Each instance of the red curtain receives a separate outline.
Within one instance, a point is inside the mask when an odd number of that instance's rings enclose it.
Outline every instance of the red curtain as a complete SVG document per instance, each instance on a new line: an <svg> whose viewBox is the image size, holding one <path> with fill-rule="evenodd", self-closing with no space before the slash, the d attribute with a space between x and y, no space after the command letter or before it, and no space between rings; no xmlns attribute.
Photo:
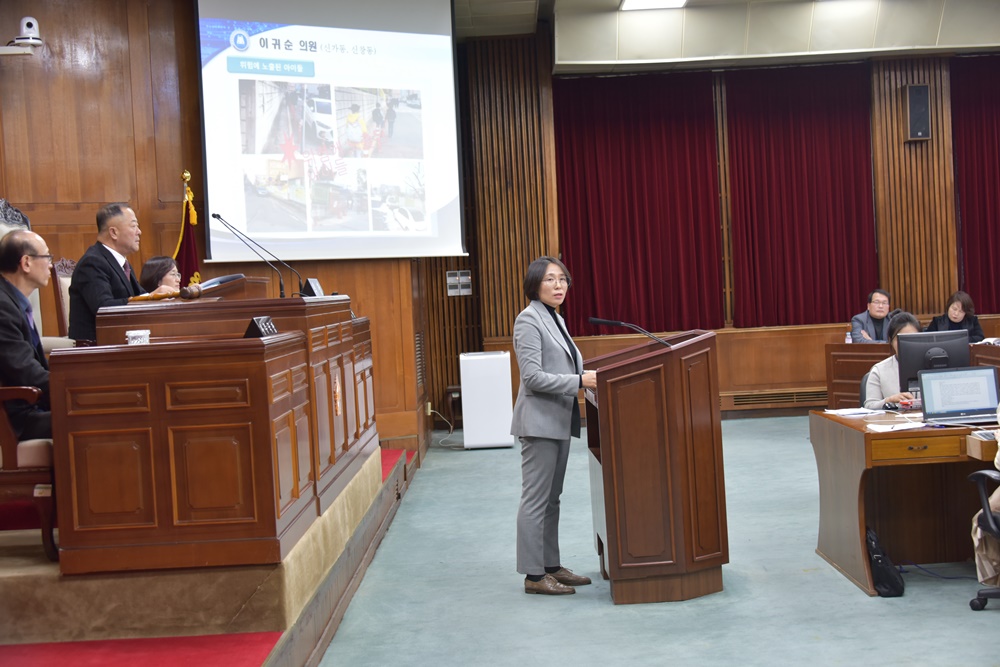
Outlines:
<svg viewBox="0 0 1000 667"><path fill-rule="evenodd" d="M991 55L978 57L958 57L951 60L951 85L952 121L959 219L959 238L963 261L960 265L962 287L974 297L977 312L990 313L1000 312L1000 285L995 278L995 269L1000 253L1000 88L996 84L1000 66L1000 56Z"/></svg>
<svg viewBox="0 0 1000 667"><path fill-rule="evenodd" d="M561 243L563 258L575 280L564 313L574 335L621 333L586 324L590 316L631 322L653 332L724 326L722 298L722 258L711 74L705 73L555 79L554 106Z"/></svg>
<svg viewBox="0 0 1000 667"><path fill-rule="evenodd" d="M725 74L730 164L734 293L733 324L738 327L793 325L847 321L865 307L867 293L878 286L870 128L870 77L866 64L731 71Z"/></svg>

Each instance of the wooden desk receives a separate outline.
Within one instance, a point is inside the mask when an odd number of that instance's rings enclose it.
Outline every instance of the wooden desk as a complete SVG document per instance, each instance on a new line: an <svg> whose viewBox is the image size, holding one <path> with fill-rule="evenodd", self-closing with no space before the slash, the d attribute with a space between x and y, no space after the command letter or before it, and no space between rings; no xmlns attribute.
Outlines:
<svg viewBox="0 0 1000 667"><path fill-rule="evenodd" d="M332 297L143 303L101 310L97 318L97 347L64 349L51 357L53 424L63 574L280 562L316 518L324 514L379 444L375 418L370 324L366 318L351 318L348 297ZM282 333L262 339L242 339L251 316L270 315ZM151 345L116 345L130 328L151 329Z"/></svg>
<svg viewBox="0 0 1000 667"><path fill-rule="evenodd" d="M60 569L65 575L92 572L280 562L318 515L310 459L308 370L305 334L293 331L268 338L69 348L52 355L54 453L59 515Z"/></svg>
<svg viewBox="0 0 1000 667"><path fill-rule="evenodd" d="M888 344L853 344L838 343L826 345L826 370L828 409L837 409L858 407L860 398L860 380L875 364L891 355L892 351ZM1000 346L974 344L970 346L970 362L972 366L985 365L1000 366Z"/></svg>
<svg viewBox="0 0 1000 667"><path fill-rule="evenodd" d="M97 319L97 345L113 345L125 341L125 332L130 329L150 329L152 342L242 336L253 316L269 315L280 331L301 331L305 334L309 372L310 414L314 436L312 456L320 514L324 513L350 478L340 476L360 450L355 445L376 436L371 329L368 318L351 318L350 298L345 295L318 297L294 297L282 299L239 299L216 301L158 301L100 309Z"/></svg>
<svg viewBox="0 0 1000 667"><path fill-rule="evenodd" d="M820 510L817 553L869 595L876 596L865 544L865 526L875 529L886 552L894 563L929 563L962 561L972 557L972 547L969 532L971 518L979 508L978 499L966 476L991 465L968 456L966 444L967 428L929 428L875 434L866 430L863 419L839 417L813 410L810 414L810 436L817 464L820 496Z"/></svg>

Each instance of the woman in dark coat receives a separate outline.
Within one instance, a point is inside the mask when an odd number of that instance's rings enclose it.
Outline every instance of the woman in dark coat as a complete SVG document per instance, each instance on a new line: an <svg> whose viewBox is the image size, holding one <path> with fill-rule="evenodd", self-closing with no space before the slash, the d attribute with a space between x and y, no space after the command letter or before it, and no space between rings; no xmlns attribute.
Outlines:
<svg viewBox="0 0 1000 667"><path fill-rule="evenodd" d="M926 327L925 331L968 330L970 343L980 342L986 337L974 312L974 305L970 296L965 291L957 291L950 298L944 315L934 317L930 324Z"/></svg>

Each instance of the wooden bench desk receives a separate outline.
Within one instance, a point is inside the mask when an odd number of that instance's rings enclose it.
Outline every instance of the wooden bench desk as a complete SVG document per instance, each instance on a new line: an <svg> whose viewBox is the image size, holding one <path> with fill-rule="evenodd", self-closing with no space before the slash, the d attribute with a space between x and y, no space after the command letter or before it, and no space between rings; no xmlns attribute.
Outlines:
<svg viewBox="0 0 1000 667"><path fill-rule="evenodd" d="M863 418L835 416L815 410L809 416L810 436L817 464L820 498L817 553L869 595L876 596L865 543L865 526L874 528L886 553L894 563L930 563L962 561L973 557L970 535L971 518L980 507L974 487L966 478L972 471L992 467L992 461L977 460L969 454L966 437L972 431L967 428L930 428L876 433L868 431Z"/></svg>

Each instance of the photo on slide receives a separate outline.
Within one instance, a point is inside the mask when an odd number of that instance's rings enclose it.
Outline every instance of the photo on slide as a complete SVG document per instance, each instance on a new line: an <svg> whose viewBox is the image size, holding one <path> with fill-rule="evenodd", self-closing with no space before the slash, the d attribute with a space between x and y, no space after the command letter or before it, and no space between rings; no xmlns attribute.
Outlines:
<svg viewBox="0 0 1000 667"><path fill-rule="evenodd" d="M394 160L390 161L370 161L368 173L371 196L372 218L372 229L376 232L419 235L428 233L430 229L426 215L426 195L423 162L415 160Z"/></svg>
<svg viewBox="0 0 1000 667"><path fill-rule="evenodd" d="M336 152L336 118L334 112L334 102L331 95L331 86L326 84L319 85L309 84L305 86L304 121L305 132L303 133L302 144L306 152L314 154L332 154Z"/></svg>
<svg viewBox="0 0 1000 667"><path fill-rule="evenodd" d="M239 84L239 119L243 155L289 152L289 146L297 150L300 146L303 133L303 85L289 82L251 79L240 79Z"/></svg>
<svg viewBox="0 0 1000 667"><path fill-rule="evenodd" d="M392 158L423 159L423 127L420 91L379 88L364 88L336 87L334 92L340 152L343 157L364 158Z"/></svg>
<svg viewBox="0 0 1000 667"><path fill-rule="evenodd" d="M320 232L341 232L371 231L367 176L363 160L347 160L329 155L309 157L308 162L310 189L310 211L311 229Z"/></svg>
<svg viewBox="0 0 1000 667"><path fill-rule="evenodd" d="M246 232L251 233L307 232L305 186L304 182L305 168L302 160L288 160L280 154L272 155L249 155L243 157L244 188L246 209Z"/></svg>
<svg viewBox="0 0 1000 667"><path fill-rule="evenodd" d="M206 255L214 261L256 261L250 249L234 240L224 221L258 239L284 260L460 256L464 255L452 15L450 0L412 0L394 4L373 0L363 3L256 3L243 0L198 0L198 45L205 167Z"/></svg>

